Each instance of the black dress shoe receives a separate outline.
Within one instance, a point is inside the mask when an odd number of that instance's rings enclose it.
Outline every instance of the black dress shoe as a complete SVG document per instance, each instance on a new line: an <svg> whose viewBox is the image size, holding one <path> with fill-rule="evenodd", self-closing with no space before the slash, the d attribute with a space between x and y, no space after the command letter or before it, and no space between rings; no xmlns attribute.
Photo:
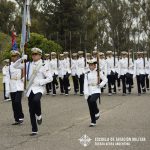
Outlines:
<svg viewBox="0 0 150 150"><path fill-rule="evenodd" d="M29 135L31 136L36 136L37 135L36 131L34 134L34 132Z"/></svg>
<svg viewBox="0 0 150 150"><path fill-rule="evenodd" d="M96 125L96 123L92 123L88 126L91 127L95 127Z"/></svg>
<svg viewBox="0 0 150 150"><path fill-rule="evenodd" d="M97 125L89 125L89 127L95 127Z"/></svg>
<svg viewBox="0 0 150 150"><path fill-rule="evenodd" d="M12 123L12 125L19 125L21 123L18 122L14 122L16 123Z"/></svg>

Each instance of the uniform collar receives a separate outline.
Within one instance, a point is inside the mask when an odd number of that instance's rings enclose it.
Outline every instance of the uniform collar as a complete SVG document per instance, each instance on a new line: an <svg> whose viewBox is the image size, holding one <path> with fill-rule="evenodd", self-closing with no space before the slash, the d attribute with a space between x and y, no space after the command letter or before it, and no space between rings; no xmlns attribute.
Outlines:
<svg viewBox="0 0 150 150"><path fill-rule="evenodd" d="M39 60L35 62L32 63L35 65L36 65L40 63L41 61L42 63L42 59Z"/></svg>
<svg viewBox="0 0 150 150"><path fill-rule="evenodd" d="M97 68L93 69L95 70L90 70L90 72L97 72Z"/></svg>

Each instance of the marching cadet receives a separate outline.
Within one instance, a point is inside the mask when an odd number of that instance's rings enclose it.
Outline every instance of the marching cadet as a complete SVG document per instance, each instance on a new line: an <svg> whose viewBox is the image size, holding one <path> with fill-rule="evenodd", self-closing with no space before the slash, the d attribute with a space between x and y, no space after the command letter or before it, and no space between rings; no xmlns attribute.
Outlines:
<svg viewBox="0 0 150 150"><path fill-rule="evenodd" d="M32 128L32 133L29 135L34 136L38 134L38 125L41 125L42 121L41 104L41 98L45 90L45 85L50 82L52 81L52 76L46 65L44 63L41 58L42 56L42 50L38 48L33 48L31 49L32 55L32 60L33 60L31 64L30 63L29 78L29 82L26 88L26 95L28 98L28 102L30 117ZM27 59L27 55L25 55L15 63L15 64L16 69L19 65L21 68L21 62L26 59ZM22 66L23 68L23 65Z"/></svg>
<svg viewBox="0 0 150 150"><path fill-rule="evenodd" d="M108 85L108 95L111 96L112 95L112 89L115 91L113 93L116 93L116 80L115 71L114 62L114 58L112 54L112 51L107 51L106 53L107 57L106 61L107 67L107 71Z"/></svg>
<svg viewBox="0 0 150 150"><path fill-rule="evenodd" d="M84 82L84 94L85 98L87 101L89 109L91 120L90 126L88 127L92 127L96 126L96 120L98 120L100 116L99 110L97 104L97 100L100 99L101 88L104 87L104 86L107 82L107 78L105 76L101 71L100 74L100 78L102 81L99 85L98 79L98 75L96 67L96 64L97 62L93 60L91 60L87 63L89 63L90 72L89 70L85 75Z"/></svg>
<svg viewBox="0 0 150 150"><path fill-rule="evenodd" d="M119 70L118 68L119 60L120 59L117 52L114 52L114 57L115 63L114 61L115 71L115 75L117 83L118 90L120 91L121 90L120 85L120 83Z"/></svg>
<svg viewBox="0 0 150 150"><path fill-rule="evenodd" d="M44 62L45 64L48 68L49 70L50 68L50 54L45 54L45 58ZM46 86L46 95L49 95L51 91L52 87L51 89L51 83L47 83Z"/></svg>
<svg viewBox="0 0 150 150"><path fill-rule="evenodd" d="M89 67L88 60L89 62L92 58L92 57L90 53L86 53L86 63L85 72L89 71Z"/></svg>
<svg viewBox="0 0 150 150"><path fill-rule="evenodd" d="M145 63L145 73L146 87L149 92L149 79L150 67L150 63L147 56L144 56L144 57L145 61L144 59ZM144 55L148 54L145 52L144 52Z"/></svg>
<svg viewBox="0 0 150 150"><path fill-rule="evenodd" d="M9 101L12 100L8 97L10 97L10 86L9 88L10 77L6 75L9 74L9 59L6 59L3 61L5 64L2 69L3 81L2 80L3 84L3 88L4 96L4 101Z"/></svg>
<svg viewBox="0 0 150 150"><path fill-rule="evenodd" d="M64 54L64 62L65 62L64 66L65 64L64 69L65 69L64 72L65 72L64 77L64 85L65 93L66 95L70 93L69 92L71 89L69 79L69 77L71 73L70 64L70 59L72 59L68 57L69 53L67 52L62 53Z"/></svg>
<svg viewBox="0 0 150 150"><path fill-rule="evenodd" d="M60 90L61 94L64 94L64 63L65 65L64 58L64 54L60 54L59 56L58 69L58 74L60 86ZM65 95L68 96L68 94Z"/></svg>
<svg viewBox="0 0 150 150"><path fill-rule="evenodd" d="M99 55L100 56L99 61L99 65L101 72L103 72L104 75L107 76L107 63L106 62L104 53L100 52ZM101 91L103 94L104 90L105 86L106 88L106 84L102 89L101 87Z"/></svg>
<svg viewBox="0 0 150 150"><path fill-rule="evenodd" d="M84 88L83 90L84 84L84 80L85 66L85 61L83 55L83 51L78 51L79 59L78 57L77 65L78 71L77 69L77 74L79 79L80 91L80 96L83 96L83 92Z"/></svg>
<svg viewBox="0 0 150 150"><path fill-rule="evenodd" d="M90 53L86 53L87 63L88 65L88 61L92 59L92 57Z"/></svg>
<svg viewBox="0 0 150 150"><path fill-rule="evenodd" d="M145 69L144 65L143 52L137 52L137 60L135 60L134 67L134 78L136 76L137 81L138 93L139 97L141 94L141 87L144 94L146 92L145 83Z"/></svg>
<svg viewBox="0 0 150 150"><path fill-rule="evenodd" d="M92 53L92 59L95 61L97 61L97 51L95 49Z"/></svg>
<svg viewBox="0 0 150 150"><path fill-rule="evenodd" d="M127 76L126 76L128 69L128 63L127 52L123 51L121 53L122 57L119 61L119 76L122 81L122 90L123 94L121 95L126 96L126 86Z"/></svg>
<svg viewBox="0 0 150 150"><path fill-rule="evenodd" d="M71 66L71 73L73 81L74 89L74 94L76 95L79 90L79 86L77 72L77 60L78 62L77 57L78 56L77 53L73 53L72 55Z"/></svg>
<svg viewBox="0 0 150 150"><path fill-rule="evenodd" d="M127 79L126 82L126 86L128 90L128 94L131 94L131 90L133 85L133 79L134 69L134 65L131 57L131 53L129 52L127 53L128 57L128 69L126 75Z"/></svg>
<svg viewBox="0 0 150 150"><path fill-rule="evenodd" d="M104 53L100 52L99 54L100 58L99 62L100 70L105 74L103 75L107 76L107 63L106 62Z"/></svg>
<svg viewBox="0 0 150 150"><path fill-rule="evenodd" d="M51 57L50 66L53 78L52 84L52 88L53 92L52 95L55 96L56 94L56 90L58 87L58 83L57 79L58 75L58 67L57 69L58 65L58 62L56 56L56 52L51 52Z"/></svg>
<svg viewBox="0 0 150 150"><path fill-rule="evenodd" d="M23 72L21 68L17 69L15 67L15 63L20 57L20 53L17 51L11 51L11 62L12 60L10 67L9 66L9 71L7 73L7 78L10 78L10 94L12 102L12 107L14 115L15 123L11 124L13 125L17 125L22 124L24 119L24 115L23 113L21 99L22 101L22 94L24 90L24 89Z"/></svg>

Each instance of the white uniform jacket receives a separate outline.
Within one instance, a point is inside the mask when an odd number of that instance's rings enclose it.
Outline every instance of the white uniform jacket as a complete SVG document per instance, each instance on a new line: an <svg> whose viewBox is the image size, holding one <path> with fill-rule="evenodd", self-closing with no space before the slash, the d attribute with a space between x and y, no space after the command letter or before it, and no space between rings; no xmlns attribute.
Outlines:
<svg viewBox="0 0 150 150"><path fill-rule="evenodd" d="M110 75L112 70L114 73L115 71L114 62L114 58L113 57L109 58L109 56L106 60L107 68L107 74Z"/></svg>
<svg viewBox="0 0 150 150"><path fill-rule="evenodd" d="M71 62L71 75L73 76L77 75L77 60L72 59Z"/></svg>
<svg viewBox="0 0 150 150"><path fill-rule="evenodd" d="M59 63L58 68L58 76L63 79L65 74L65 70L64 72L65 68L64 69L65 65L65 61L63 60L59 60L58 65Z"/></svg>
<svg viewBox="0 0 150 150"><path fill-rule="evenodd" d="M6 83L9 82L10 78L9 76L5 76L9 73L9 66L6 66L6 65L2 68L2 72L3 78L2 83Z"/></svg>
<svg viewBox="0 0 150 150"><path fill-rule="evenodd" d="M8 97L9 97L10 89L10 81L9 70L9 66L7 66L5 65L2 69L3 79L3 83L5 83L5 96Z"/></svg>
<svg viewBox="0 0 150 150"><path fill-rule="evenodd" d="M145 73L148 74L150 73L150 63L146 57L145 58Z"/></svg>
<svg viewBox="0 0 150 150"><path fill-rule="evenodd" d="M105 75L106 77L107 75L107 64L105 59L99 59L99 63L100 69Z"/></svg>
<svg viewBox="0 0 150 150"><path fill-rule="evenodd" d="M51 82L53 79L51 74L47 67L42 61L41 58L39 61L35 62L31 62L30 67L28 74L29 78L29 83L30 81L30 79L36 68L39 64L39 63L43 63L42 65L39 69L34 79L32 84L26 94L27 97L29 97L31 91L33 91L34 94L38 93L42 93L42 95L45 91L45 86L46 84ZM22 60L20 58L15 64L16 69L18 65L18 67L19 67L21 63ZM23 68L23 65L22 66Z"/></svg>
<svg viewBox="0 0 150 150"><path fill-rule="evenodd" d="M137 58L139 59L135 60L134 67L134 77L136 75L145 74L144 62L143 58Z"/></svg>
<svg viewBox="0 0 150 150"><path fill-rule="evenodd" d="M6 76L8 77L6 78L10 78L10 83L9 81L10 85L9 83L10 87L10 92L24 91L24 81L22 79L22 72L21 68L15 68L15 63L12 62L10 66L9 71L8 71Z"/></svg>
<svg viewBox="0 0 150 150"><path fill-rule="evenodd" d="M80 76L81 75L85 73L85 62L84 57L80 57L82 58L78 58L77 63L77 74L79 78Z"/></svg>
<svg viewBox="0 0 150 150"><path fill-rule="evenodd" d="M127 73L128 69L128 58L123 58L119 60L119 64L118 67L119 71L119 75L125 75Z"/></svg>
<svg viewBox="0 0 150 150"><path fill-rule="evenodd" d="M67 73L71 74L70 63L70 59L69 58L65 58L64 61L64 68L65 76Z"/></svg>
<svg viewBox="0 0 150 150"><path fill-rule="evenodd" d="M134 72L134 64L132 60L132 58L130 58L129 64L128 73L132 74L133 76Z"/></svg>
<svg viewBox="0 0 150 150"><path fill-rule="evenodd" d="M102 81L99 86L97 83L98 83L97 76L97 71L96 69L92 71L91 70L85 74L84 83L84 95L88 96L93 94L96 93L101 93L101 88L104 87L108 80L107 79L105 75L101 72L100 73L100 79L102 79Z"/></svg>
<svg viewBox="0 0 150 150"><path fill-rule="evenodd" d="M58 75L58 67L57 62L58 64L57 59L56 57L54 60L53 58L50 62L50 66L52 74L52 75L56 74L54 75Z"/></svg>

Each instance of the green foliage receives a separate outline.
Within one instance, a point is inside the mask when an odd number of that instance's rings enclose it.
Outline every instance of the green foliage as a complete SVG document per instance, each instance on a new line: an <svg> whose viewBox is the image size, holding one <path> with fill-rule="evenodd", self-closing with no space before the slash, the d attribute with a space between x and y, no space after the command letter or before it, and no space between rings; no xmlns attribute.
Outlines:
<svg viewBox="0 0 150 150"><path fill-rule="evenodd" d="M43 52L43 54L52 52L52 51L56 52L60 52L62 51L62 47L58 44L53 41L49 40L42 35L35 33L31 33L29 42L28 42L26 47L28 48L25 49L25 53L29 55L30 57L31 55L31 49L34 47L40 48ZM17 41L17 43L20 43L20 38L21 40L20 35Z"/></svg>
<svg viewBox="0 0 150 150"><path fill-rule="evenodd" d="M31 56L31 48L36 47L42 49L44 55L44 53L49 53L53 51L56 52L60 52L62 51L62 47L58 44L53 41L49 40L42 35L35 33L31 33L30 41L27 43L27 47L25 53L29 55L29 59ZM1 49L0 54L1 54L0 57L0 61L4 60L2 59L10 58L11 42L11 37L3 33L0 33L0 51ZM19 48L19 44L21 40L20 35L17 38L17 42Z"/></svg>
<svg viewBox="0 0 150 150"><path fill-rule="evenodd" d="M9 52L11 49L11 37L8 35L0 32L0 62L6 58L9 58Z"/></svg>
<svg viewBox="0 0 150 150"><path fill-rule="evenodd" d="M0 3L0 31L1 31L5 33L9 33L9 29L11 25L11 23L14 19L14 16L16 9L15 3L5 0L1 0Z"/></svg>
<svg viewBox="0 0 150 150"><path fill-rule="evenodd" d="M127 0L129 1L123 0L41 0L32 0L30 5L32 22L31 31L37 33L44 35L48 39L55 41L61 45L63 50L68 50L72 49L72 51L85 50L92 51L96 45L100 51L113 50L119 51L131 49L137 50L138 49L150 49L150 40L148 40L150 36L150 31L149 27L150 21L150 2L145 0ZM12 22L15 26L18 33L21 33L21 21L23 6L23 1L17 0L16 1L19 7L17 13L13 3L11 7L6 0L2 0L4 4L0 3L0 12L2 12L2 16L0 18L0 26L1 30L5 33L9 33L9 28ZM43 42L39 39L38 35L36 40L35 38L34 44L29 42L28 46L32 47L35 43L41 48L45 49L45 53L50 49L57 49L57 46L53 45L42 36ZM140 39L143 33L147 34L146 38ZM71 32L71 40L71 46L70 43L70 30ZM137 19L140 22L135 23ZM52 45L54 46L49 47L48 45Z"/></svg>

